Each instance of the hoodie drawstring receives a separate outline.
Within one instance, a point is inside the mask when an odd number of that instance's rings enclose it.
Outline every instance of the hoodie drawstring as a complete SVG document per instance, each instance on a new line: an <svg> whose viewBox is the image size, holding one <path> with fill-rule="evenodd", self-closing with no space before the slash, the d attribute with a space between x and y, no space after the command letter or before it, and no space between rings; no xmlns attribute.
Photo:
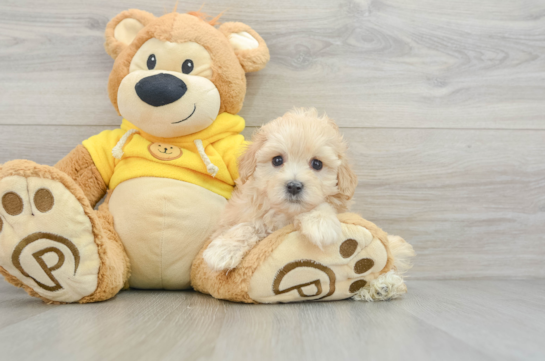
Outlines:
<svg viewBox="0 0 545 361"><path fill-rule="evenodd" d="M125 144L130 136L136 133L139 133L139 131L135 129L130 129L123 135L116 145L112 150L112 154L114 158L119 159L121 159L124 153L123 148Z"/></svg>
<svg viewBox="0 0 545 361"><path fill-rule="evenodd" d="M219 169L217 166L212 163L206 153L201 139L195 139L194 142L196 146L200 156L204 163L207 169L207 172L214 177L215 177Z"/></svg>

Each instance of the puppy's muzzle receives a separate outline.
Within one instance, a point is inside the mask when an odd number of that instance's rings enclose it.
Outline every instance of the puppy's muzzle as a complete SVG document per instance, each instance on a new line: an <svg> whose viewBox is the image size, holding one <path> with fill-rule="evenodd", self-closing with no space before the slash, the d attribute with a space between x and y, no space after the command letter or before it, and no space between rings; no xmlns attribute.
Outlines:
<svg viewBox="0 0 545 361"><path fill-rule="evenodd" d="M157 107L169 104L174 102L181 98L187 91L187 85L179 78L170 74L161 73L141 79L135 86L135 90L140 99L151 106Z"/></svg>
<svg viewBox="0 0 545 361"><path fill-rule="evenodd" d="M286 184L286 189L288 193L294 196L300 193L303 189L304 188L304 184L298 181L291 181Z"/></svg>

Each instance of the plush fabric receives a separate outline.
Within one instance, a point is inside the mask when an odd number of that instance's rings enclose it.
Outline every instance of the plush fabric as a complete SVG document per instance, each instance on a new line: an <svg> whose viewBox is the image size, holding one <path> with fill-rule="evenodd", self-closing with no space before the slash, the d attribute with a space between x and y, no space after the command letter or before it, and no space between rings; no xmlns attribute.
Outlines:
<svg viewBox="0 0 545 361"><path fill-rule="evenodd" d="M394 269L395 255L391 253L387 234L375 225L355 214L347 213L338 216L343 225L343 238L336 243L320 250L305 239L290 225L274 233L257 244L244 258L237 268L228 272L218 272L210 270L202 256L207 244L199 254L192 265L192 285L196 290L219 298L237 302L260 303L295 302L313 300L329 301L348 298L362 294L364 286L369 289L373 280Z"/></svg>
<svg viewBox="0 0 545 361"><path fill-rule="evenodd" d="M143 132L125 119L119 129L105 131L84 141L83 145L90 154L95 165L102 177L104 183L112 190L125 181L139 177L156 177L176 179L201 186L226 198L230 198L234 185L234 180L238 178L236 159L244 143L244 137L238 133L244 129L244 119L224 112L213 122L211 126L199 132L177 138L160 138ZM220 169L215 176L211 178L194 142L197 138L202 141L207 155L211 162ZM115 159L111 151L129 129L139 130L125 142L123 149L124 154L121 159ZM170 159L161 157L159 146L163 148L169 148L165 152L170 153L177 151L181 155Z"/></svg>
<svg viewBox="0 0 545 361"><path fill-rule="evenodd" d="M79 145L71 151L71 152L55 165L55 167L66 174L73 179L82 190L89 201L91 206L94 207L99 200L103 198L107 191L107 185L105 184L101 175L94 163L92 157L83 145Z"/></svg>
<svg viewBox="0 0 545 361"><path fill-rule="evenodd" d="M227 23L222 25L221 31L199 18L188 14L170 13L150 21L149 13L133 10L129 13L123 13L119 15L110 22L107 29L105 46L108 53L116 58L113 70L110 75L108 88L111 102L117 110L117 91L122 80L128 75L130 63L134 55L145 42L153 38L174 43L193 41L205 47L211 55L213 76L211 80L216 86L219 91L221 99L220 113L225 112L236 114L241 110L246 90L245 68L249 71L256 71L264 67L269 59L269 52L262 38L249 27L242 24L236 23L231 26ZM130 45L125 45L114 39L115 28L119 22L133 15L135 19L140 21L144 27L137 35ZM237 32L245 31L251 34L260 44L259 48L234 53L227 36L233 31Z"/></svg>
<svg viewBox="0 0 545 361"><path fill-rule="evenodd" d="M62 183L39 177L8 176L0 179L0 187L11 190L9 194L17 195L22 207L21 212L16 214L10 213L4 201L3 207L6 212L7 225L0 236L4 240L0 244L0 256L1 262L9 273L18 277L31 277L35 289L43 296L55 301L67 301L74 302L94 292L98 284L98 271L100 262L90 220L85 214L81 205ZM51 201L47 207L39 211L39 197L48 192Z"/></svg>
<svg viewBox="0 0 545 361"><path fill-rule="evenodd" d="M109 200L109 208L115 220L115 229L121 238L132 266L129 282L131 287L145 289L190 289L190 272L192 261L200 250L204 242L212 233L227 202L225 198L202 187L178 180L162 178L142 177L132 179L121 183L112 194Z"/></svg>
<svg viewBox="0 0 545 361"><path fill-rule="evenodd" d="M1 213L19 220L28 217L29 205L49 222L37 226L33 219L11 225L0 216L0 247L4 247L0 264L0 271L8 281L49 303L102 301L112 297L124 287L128 287L132 261L134 286L154 288L188 288L192 260L212 231L238 176L236 160L244 139L239 133L244 129L244 120L236 115L242 106L246 89L245 70L259 65L246 66L239 52L268 54L267 48L260 36L248 27L239 27L232 45L227 25L222 31L215 28L219 16L210 20L202 13L171 13L158 17L144 11L133 9L121 13L108 23L105 33L105 49L115 60L108 87L112 102L117 111L121 83L125 84L120 96L127 96L126 111L143 125L141 129L125 120L117 130L103 132L78 146L52 168L25 161L16 161L5 164L0 175ZM33 240L27 240L33 248L30 259L24 249L17 251L13 246L21 243L21 235L35 229ZM131 70L131 61L142 47L142 58L133 64L142 76L131 77L132 83L123 81ZM148 271L150 280L156 277L151 270L160 265L159 280L142 281ZM107 192L108 196L97 212L92 209ZM148 258L157 248L165 252L158 258ZM30 199L24 188L35 191L34 199ZM269 55L260 57L264 68ZM48 242L62 245L47 247ZM158 55L160 67L155 70ZM165 107L176 102L178 107ZM72 278L65 276L74 271Z"/></svg>
<svg viewBox="0 0 545 361"><path fill-rule="evenodd" d="M82 189L67 174L52 167L36 164L30 161L18 160L5 163L0 170L0 181L16 177L23 178L23 182L14 183L12 187L21 186L27 179L38 183L35 187L47 186L57 193L54 188L61 189L69 194L64 195L69 199L73 196L72 206L60 208L61 213L48 220L46 224L35 224L37 230L45 230L45 227L58 227L57 233L78 237L78 231L91 233L92 244L81 245L80 256L84 258L86 253L94 254L99 263L95 272L96 282L96 288L79 300L74 300L69 297L60 301L53 298L39 287L32 287L20 280L24 279L32 285L28 278L17 277L5 268L13 264L9 261L2 260L0 271L7 281L18 287L25 289L31 296L38 297L49 303L62 303L77 301L81 303L101 301L111 298L122 289L129 275L128 259L124 256L123 249L115 235L111 232L113 219L107 216L107 210L103 209L102 212L94 212ZM27 227L32 226L35 221L30 220L20 224L14 223L14 232L23 233ZM73 228L64 228L66 224L70 225L71 215L76 210L82 213L77 216L81 225L72 224ZM4 229L0 235L0 243L5 246L5 237L13 242L21 238L7 236ZM81 228L86 226L86 219L89 223L89 231L85 231ZM67 248L59 247L64 254ZM48 233L54 233L55 229L51 228ZM4 252L11 256L13 252ZM66 258L74 256L67 254ZM89 270L91 277L93 272ZM74 208L71 212L70 207Z"/></svg>
<svg viewBox="0 0 545 361"><path fill-rule="evenodd" d="M105 48L107 53L114 59L129 45L127 34L123 36L127 42L121 41L115 37L115 32L117 27L122 21L133 20L133 26L133 30L137 30L135 28L134 22L137 22L141 26L135 25L140 29L151 22L156 19L154 15L146 11L135 9L131 9L122 12L108 22L105 32Z"/></svg>
<svg viewBox="0 0 545 361"><path fill-rule="evenodd" d="M245 33L250 34L253 39L257 40L257 47L235 49L235 52L245 72L254 72L263 69L270 59L269 51L263 39L252 29L248 25L238 22L229 22L220 26L219 30L228 38L232 35L236 34Z"/></svg>
<svg viewBox="0 0 545 361"><path fill-rule="evenodd" d="M126 96L126 111L141 123L141 129L125 120L118 130L103 132L78 146L52 168L27 161L15 161L3 165L0 175L0 215L0 247L4 256L0 261L0 271L9 282L50 303L104 301L129 285L132 261L134 286L154 288L188 288L192 260L212 231L238 176L236 159L244 140L240 133L244 128L244 120L236 115L242 106L246 90L245 69L249 71L264 67L269 58L267 46L258 34L246 26L233 28L240 33L230 34L226 23L221 31L215 27L219 16L209 20L205 14L197 12L182 14L174 12L158 17L144 11L133 9L121 13L108 23L105 33L105 49L115 60L108 87L113 105L119 113L118 95ZM123 83L130 71L132 59L141 48L142 57L133 64L138 75ZM153 268L160 265L158 280L142 281L147 272L153 280ZM92 209L107 192L108 196L97 212ZM247 62L241 52L267 56L253 56L253 62ZM147 258L158 248L162 250L161 258ZM38 215L23 222L32 208ZM10 224L3 217L11 217L20 221ZM22 242L36 248L14 247ZM24 234L31 232L33 238L25 241ZM48 220L41 226L35 220ZM31 198L26 188L36 193Z"/></svg>

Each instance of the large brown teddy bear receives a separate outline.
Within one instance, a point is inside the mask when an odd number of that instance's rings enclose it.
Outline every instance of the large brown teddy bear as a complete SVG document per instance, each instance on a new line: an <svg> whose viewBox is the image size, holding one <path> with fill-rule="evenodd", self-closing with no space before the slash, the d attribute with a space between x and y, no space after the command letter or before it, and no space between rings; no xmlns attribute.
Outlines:
<svg viewBox="0 0 545 361"><path fill-rule="evenodd" d="M185 289L190 287L190 269L192 261L212 230L232 190L237 177L236 160L243 138L244 120L236 115L242 106L246 90L245 72L261 70L269 60L268 48L261 37L247 25L240 23L226 23L216 28L199 13L190 14L170 13L158 18L145 11L131 10L123 12L110 21L106 29L106 50L115 60L108 86L111 102L124 120L119 129L102 133L83 142L53 168L26 161L14 161L4 164L1 169L0 193L2 197L0 270L8 281L49 302L91 302L110 299L126 284L139 288ZM92 207L108 192L108 200L95 212Z"/></svg>
<svg viewBox="0 0 545 361"><path fill-rule="evenodd" d="M142 10L128 10L119 14L107 24L105 49L115 60L108 87L110 100L123 119L120 129L103 132L84 141L54 167L39 165L27 160L11 161L0 167L0 272L9 282L50 303L95 302L110 299L125 287L149 289L186 289L192 286L217 297L246 302L283 302L307 299L338 299L352 296L371 281L395 269L394 253L385 234L373 225L354 215L343 215L345 239L323 251L312 247L290 227L274 234L254 248L237 269L228 274L213 273L205 266L199 253L213 230L238 178L237 159L243 145L244 120L236 115L242 106L246 90L245 73L261 70L269 60L269 51L263 39L246 24L227 23L215 28L216 19L209 20L201 13L170 13L158 18ZM94 206L106 195L106 201L95 211ZM395 291L404 290L401 282Z"/></svg>

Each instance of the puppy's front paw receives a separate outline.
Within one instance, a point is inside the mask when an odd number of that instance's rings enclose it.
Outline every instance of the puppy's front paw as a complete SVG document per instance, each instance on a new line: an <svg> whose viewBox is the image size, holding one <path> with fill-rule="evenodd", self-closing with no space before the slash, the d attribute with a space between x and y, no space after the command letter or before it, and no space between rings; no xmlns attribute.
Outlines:
<svg viewBox="0 0 545 361"><path fill-rule="evenodd" d="M342 236L342 231L341 224L337 217L335 216L316 213L310 213L306 215L299 217L299 229L302 234L313 243L321 249L338 241Z"/></svg>
<svg viewBox="0 0 545 361"><path fill-rule="evenodd" d="M203 258L210 268L215 271L229 270L235 268L239 265L247 250L245 246L235 242L227 242L218 238L210 243L210 244L203 254Z"/></svg>

